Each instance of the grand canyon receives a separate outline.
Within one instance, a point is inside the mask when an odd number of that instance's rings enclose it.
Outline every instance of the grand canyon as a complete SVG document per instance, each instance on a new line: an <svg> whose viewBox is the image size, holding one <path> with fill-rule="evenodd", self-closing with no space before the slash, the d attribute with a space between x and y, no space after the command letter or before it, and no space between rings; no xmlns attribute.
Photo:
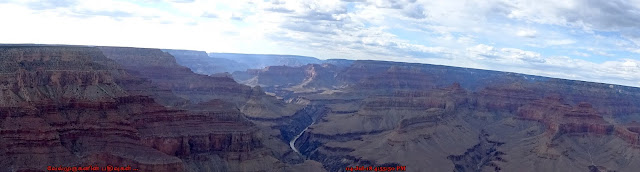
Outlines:
<svg viewBox="0 0 640 172"><path fill-rule="evenodd" d="M403 167L410 171L635 171L640 167L640 88L610 84L561 79L505 72L425 64L366 60L320 59L300 56L209 53L202 51L119 47L16 44L4 44L0 49L0 171L24 172L45 171L52 167L113 166L134 168L140 171L349 171L349 167Z"/></svg>

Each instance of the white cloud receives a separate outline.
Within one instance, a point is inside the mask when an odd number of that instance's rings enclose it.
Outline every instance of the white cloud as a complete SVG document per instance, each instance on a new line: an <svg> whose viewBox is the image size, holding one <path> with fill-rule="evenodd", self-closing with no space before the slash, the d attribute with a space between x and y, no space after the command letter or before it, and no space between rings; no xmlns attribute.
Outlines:
<svg viewBox="0 0 640 172"><path fill-rule="evenodd" d="M493 46L486 45L482 44L478 44L478 45L471 47L467 48L467 52L468 51L470 56L476 57L479 59L484 59L488 57L489 58L498 57L498 53Z"/></svg>
<svg viewBox="0 0 640 172"><path fill-rule="evenodd" d="M546 45L551 46L565 45L574 44L575 42L574 40L568 39L563 39L559 40L550 40L546 41Z"/></svg>
<svg viewBox="0 0 640 172"><path fill-rule="evenodd" d="M573 54L576 55L584 57L590 57L591 55L587 53L576 51L574 51Z"/></svg>
<svg viewBox="0 0 640 172"><path fill-rule="evenodd" d="M544 62L544 60L539 53L513 48L502 48L501 51L503 53L503 57L509 58L512 59L516 59L525 61L530 62L539 63Z"/></svg>
<svg viewBox="0 0 640 172"><path fill-rule="evenodd" d="M494 48L496 47L480 44L466 49L468 50L470 56L478 57L476 58L481 59L487 59L494 61L499 61L515 63L528 62L535 63L539 63L544 62L544 60L539 53L532 52L519 49L515 48Z"/></svg>
<svg viewBox="0 0 640 172"><path fill-rule="evenodd" d="M516 34L517 36L531 38L535 38L537 36L537 32L538 31L529 29L525 29L523 30L519 30Z"/></svg>
<svg viewBox="0 0 640 172"><path fill-rule="evenodd" d="M587 50L594 54L598 54L596 55L611 57L615 55L606 52L605 50L593 48L587 48Z"/></svg>

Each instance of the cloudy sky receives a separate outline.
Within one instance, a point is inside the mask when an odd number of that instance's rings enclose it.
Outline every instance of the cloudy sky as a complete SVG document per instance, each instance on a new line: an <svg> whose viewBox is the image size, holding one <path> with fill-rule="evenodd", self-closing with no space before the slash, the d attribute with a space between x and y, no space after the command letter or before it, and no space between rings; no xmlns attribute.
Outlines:
<svg viewBox="0 0 640 172"><path fill-rule="evenodd" d="M0 43L28 43L126 46L201 50L212 52L286 54L313 56L321 59L334 58L383 60L437 64L514 72L571 79L610 83L640 87L640 0L386 0L272 0L268 1L252 0L211 1L189 0L104 0L96 1L64 0L0 0Z"/></svg>

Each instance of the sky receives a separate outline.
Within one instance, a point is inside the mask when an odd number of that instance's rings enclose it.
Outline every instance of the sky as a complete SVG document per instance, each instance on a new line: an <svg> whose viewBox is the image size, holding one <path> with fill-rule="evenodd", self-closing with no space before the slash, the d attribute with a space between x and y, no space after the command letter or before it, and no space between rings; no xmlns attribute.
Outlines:
<svg viewBox="0 0 640 172"><path fill-rule="evenodd" d="M522 73L559 78L609 83L630 86L640 87L640 0L388 0L238 0L212 1L190 0L102 0L98 1L76 0L0 0L0 43L24 43L123 46L198 50L213 52L304 55L325 59L336 58L381 60L446 65Z"/></svg>

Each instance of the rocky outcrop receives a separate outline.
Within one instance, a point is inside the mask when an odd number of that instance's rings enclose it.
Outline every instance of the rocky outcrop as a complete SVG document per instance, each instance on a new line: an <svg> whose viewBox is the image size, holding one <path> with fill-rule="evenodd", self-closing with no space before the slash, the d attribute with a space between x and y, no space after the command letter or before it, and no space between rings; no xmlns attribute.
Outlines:
<svg viewBox="0 0 640 172"><path fill-rule="evenodd" d="M627 142L631 144L636 145L640 144L640 124L635 121L632 122L627 124L623 124L622 126L615 126L614 130L614 134L620 137Z"/></svg>
<svg viewBox="0 0 640 172"><path fill-rule="evenodd" d="M547 135L551 137L558 137L558 135L576 133L585 133L601 135L615 135L620 137L631 144L637 144L639 139L637 133L631 132L635 129L633 124L627 125L617 125L607 122L597 110L593 108L591 104L585 102L581 102L574 106L572 106L564 102L564 99L557 95L538 100L522 107L518 111L519 117L526 120L534 120L543 123L548 128Z"/></svg>

